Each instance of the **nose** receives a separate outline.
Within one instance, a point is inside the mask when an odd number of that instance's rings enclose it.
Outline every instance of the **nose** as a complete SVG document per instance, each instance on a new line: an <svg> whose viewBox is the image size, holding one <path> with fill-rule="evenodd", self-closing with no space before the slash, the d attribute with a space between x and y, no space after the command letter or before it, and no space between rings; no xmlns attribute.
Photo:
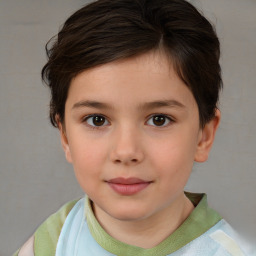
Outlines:
<svg viewBox="0 0 256 256"><path fill-rule="evenodd" d="M131 165L135 165L143 161L144 157L144 154L142 146L142 140L141 135L135 128L131 128L125 127L127 128L119 128L116 132L115 130L115 134L112 138L112 148L110 154L111 161L117 164Z"/></svg>

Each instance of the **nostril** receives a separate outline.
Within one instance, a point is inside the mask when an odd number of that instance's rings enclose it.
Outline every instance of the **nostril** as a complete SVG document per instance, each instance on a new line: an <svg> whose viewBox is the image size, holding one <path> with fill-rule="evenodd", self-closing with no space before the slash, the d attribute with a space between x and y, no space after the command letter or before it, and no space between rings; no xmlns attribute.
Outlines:
<svg viewBox="0 0 256 256"><path fill-rule="evenodd" d="M119 164L120 163L129 163L127 162L133 163L137 163L138 161L138 159L133 159L126 161L128 160L123 160L125 161L118 159L117 158L114 162Z"/></svg>

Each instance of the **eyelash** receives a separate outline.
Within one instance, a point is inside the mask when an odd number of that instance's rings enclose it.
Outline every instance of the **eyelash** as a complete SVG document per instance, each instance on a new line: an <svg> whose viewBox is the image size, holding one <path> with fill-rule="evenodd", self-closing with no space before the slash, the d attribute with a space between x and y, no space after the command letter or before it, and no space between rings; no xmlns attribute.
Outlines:
<svg viewBox="0 0 256 256"><path fill-rule="evenodd" d="M171 117L165 114L159 113L150 115L147 121L148 123L150 119L154 117L160 116L165 118L165 122L164 122L165 124L167 120L168 122L166 126L166 124L162 126L152 125L151 126L158 128L162 128L167 127L171 124L175 122L174 118ZM91 118L98 117L103 117L105 119L104 124L107 120L108 124L109 122L105 116L101 114L94 114L86 116L82 119L83 124L84 123L86 123L86 127L87 126L91 129L103 129L101 128L107 125L96 126L88 124L88 120Z"/></svg>

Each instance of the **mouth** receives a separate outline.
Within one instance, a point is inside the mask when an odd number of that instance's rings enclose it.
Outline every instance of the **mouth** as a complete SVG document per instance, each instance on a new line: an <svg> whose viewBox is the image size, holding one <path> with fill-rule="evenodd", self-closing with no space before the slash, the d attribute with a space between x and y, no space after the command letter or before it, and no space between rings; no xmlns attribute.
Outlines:
<svg viewBox="0 0 256 256"><path fill-rule="evenodd" d="M153 181L147 181L137 178L131 177L133 178L126 178L118 177L120 178L111 179L107 181L106 181L111 188L118 194L127 196L136 194L140 192L149 186L152 182Z"/></svg>

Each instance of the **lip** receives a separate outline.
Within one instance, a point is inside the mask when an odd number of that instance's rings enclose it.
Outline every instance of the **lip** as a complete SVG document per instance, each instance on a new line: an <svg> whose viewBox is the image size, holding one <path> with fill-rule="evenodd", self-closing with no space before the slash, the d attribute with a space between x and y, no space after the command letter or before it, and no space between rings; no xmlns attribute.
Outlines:
<svg viewBox="0 0 256 256"><path fill-rule="evenodd" d="M118 177L118 178L111 179L107 181L108 185L118 194L127 196L136 194L140 192L150 185L153 182L149 181L146 181L135 177L129 178Z"/></svg>

